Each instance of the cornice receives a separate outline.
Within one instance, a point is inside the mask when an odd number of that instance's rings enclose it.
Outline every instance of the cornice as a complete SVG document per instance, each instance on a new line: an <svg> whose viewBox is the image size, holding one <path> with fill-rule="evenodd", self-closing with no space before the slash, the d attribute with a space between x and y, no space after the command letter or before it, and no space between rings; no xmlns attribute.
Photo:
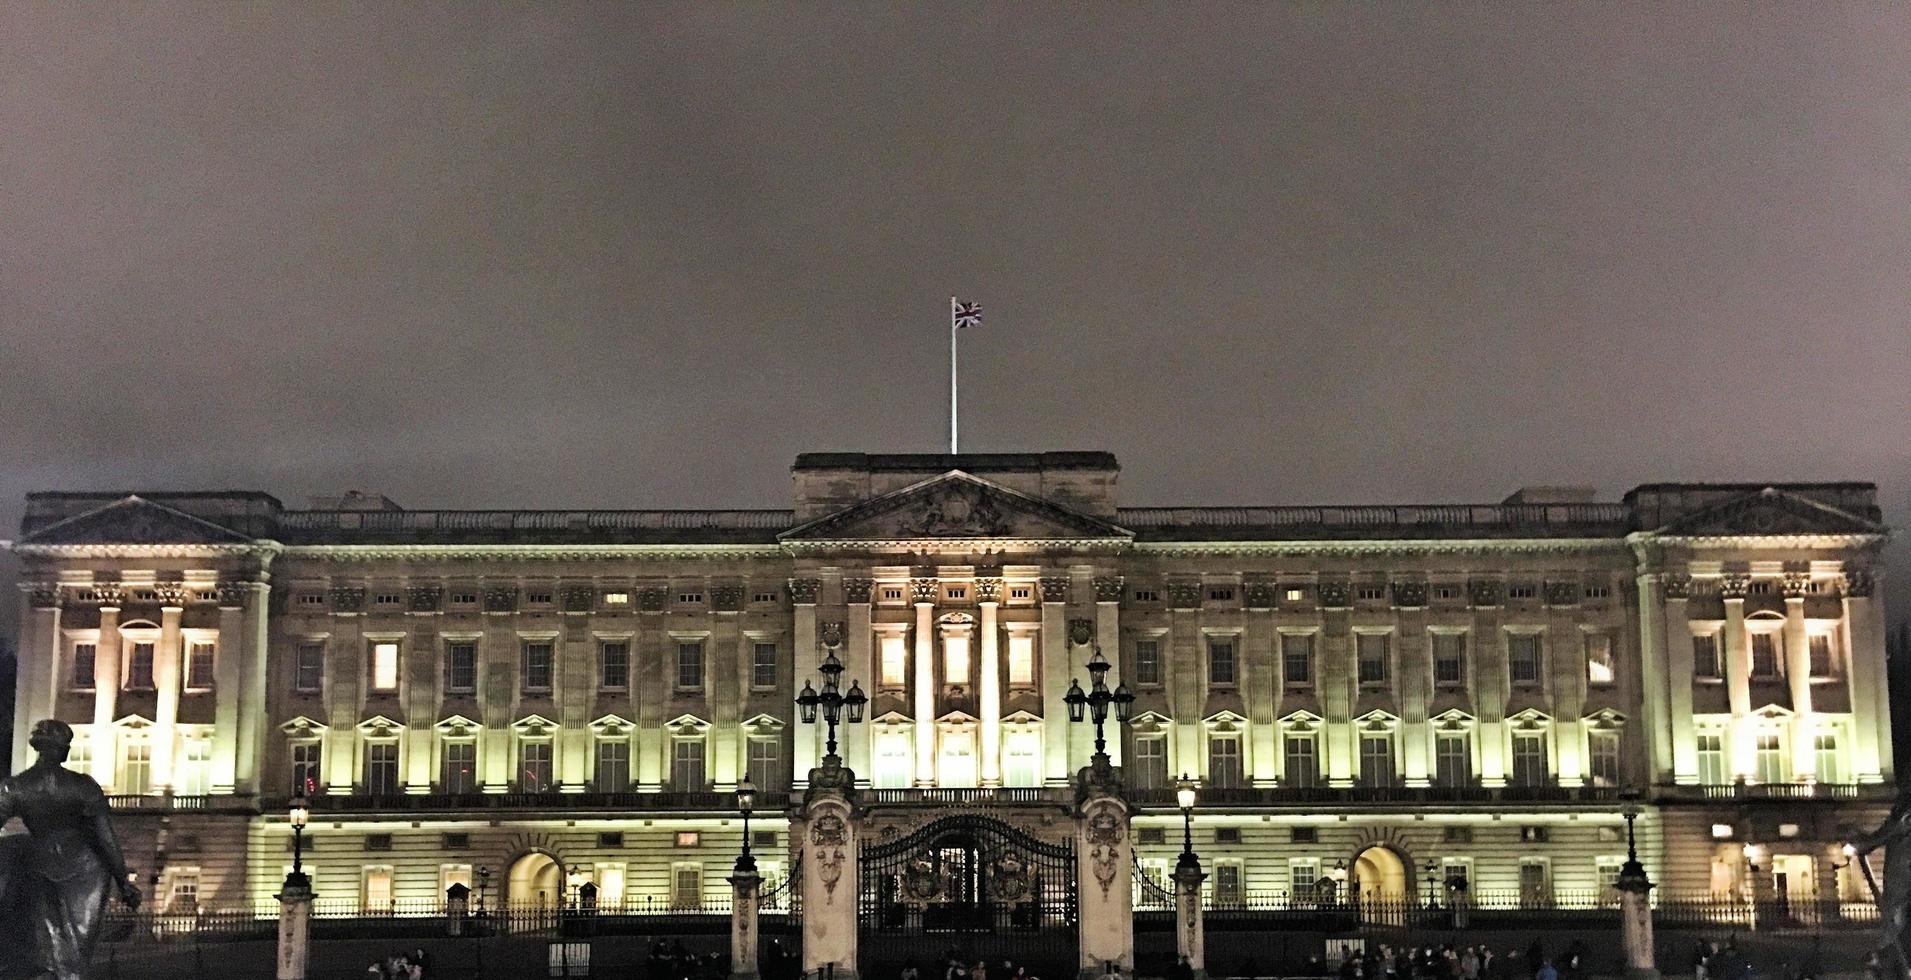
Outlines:
<svg viewBox="0 0 1911 980"><path fill-rule="evenodd" d="M1136 542L1133 547L1137 552L1160 557L1237 556L1353 556L1392 555L1397 556L1498 554L1503 553L1546 554L1581 554L1589 552L1625 553L1626 541L1616 538L1549 538L1545 539L1358 539L1321 541L1173 542Z"/></svg>
<svg viewBox="0 0 1911 980"><path fill-rule="evenodd" d="M11 549L14 553L27 557L72 558L202 558L228 556L254 556L268 559L287 550L276 541L262 540L248 544L30 544L14 544Z"/></svg>
<svg viewBox="0 0 1911 980"><path fill-rule="evenodd" d="M524 545L490 544L472 545L380 544L372 545L302 545L285 548L286 557L331 562L358 562L400 560L446 561L554 561L609 560L671 561L682 560L742 560L786 557L784 549L773 545Z"/></svg>
<svg viewBox="0 0 1911 980"><path fill-rule="evenodd" d="M1024 552L1063 549L1085 552L1119 553L1133 547L1133 541L1124 537L1023 539L1013 538L960 538L809 539L784 541L781 551L790 555L808 555L867 551L972 555L983 549L1013 552Z"/></svg>
<svg viewBox="0 0 1911 980"><path fill-rule="evenodd" d="M1625 540L1628 546L1643 557L1649 557L1655 549L1685 549L1693 551L1740 551L1748 549L1847 549L1874 550L1886 544L1889 533L1746 535L1667 535L1648 531L1629 534Z"/></svg>

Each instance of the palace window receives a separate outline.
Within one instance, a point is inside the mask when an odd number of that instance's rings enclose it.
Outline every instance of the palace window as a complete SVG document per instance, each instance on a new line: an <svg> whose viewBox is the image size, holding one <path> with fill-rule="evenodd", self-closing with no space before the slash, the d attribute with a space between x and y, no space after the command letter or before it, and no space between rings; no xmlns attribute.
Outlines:
<svg viewBox="0 0 1911 980"><path fill-rule="evenodd" d="M778 678L778 648L774 642L756 642L752 648L751 675L751 686L755 689L772 689L776 686Z"/></svg>
<svg viewBox="0 0 1911 980"><path fill-rule="evenodd" d="M1233 685L1236 681L1235 645L1232 638L1213 638L1208 643L1209 682L1214 685Z"/></svg>
<svg viewBox="0 0 1911 980"><path fill-rule="evenodd" d="M476 770L476 742L467 740L443 742L441 785L443 793L454 795L475 793L478 789Z"/></svg>
<svg viewBox="0 0 1911 980"><path fill-rule="evenodd" d="M700 738L679 738L673 740L671 779L673 790L680 792L702 792L706 787L704 741Z"/></svg>
<svg viewBox="0 0 1911 980"><path fill-rule="evenodd" d="M1692 637L1694 662L1694 676L1709 679L1716 679L1723 676L1721 653L1719 638L1717 633L1697 634Z"/></svg>
<svg viewBox="0 0 1911 980"><path fill-rule="evenodd" d="M970 674L970 637L966 634L943 636L944 659L944 683L954 685L967 685Z"/></svg>
<svg viewBox="0 0 1911 980"><path fill-rule="evenodd" d="M1758 782L1768 784L1782 783L1789 781L1789 774L1784 755L1781 736L1776 733L1760 733L1755 736L1755 750L1756 778Z"/></svg>
<svg viewBox="0 0 1911 980"><path fill-rule="evenodd" d="M1585 633L1584 640L1588 683L1595 686L1610 685L1616 681L1616 668L1614 660L1611 635L1603 632Z"/></svg>
<svg viewBox="0 0 1911 980"><path fill-rule="evenodd" d="M393 869L389 866L367 866L362 869L361 907L364 911L372 913L390 913L393 908Z"/></svg>
<svg viewBox="0 0 1911 980"><path fill-rule="evenodd" d="M210 791L212 743L209 737L186 737L181 744L181 754L177 762L173 790L179 796L204 796Z"/></svg>
<svg viewBox="0 0 1911 980"><path fill-rule="evenodd" d="M1040 755L1041 739L1037 733L1025 731L1009 733L1004 741L1004 755L1003 770L1004 784L1013 787L1032 787L1040 785Z"/></svg>
<svg viewBox="0 0 1911 980"><path fill-rule="evenodd" d="M907 646L905 637L897 633L887 633L880 637L880 658L881 684L886 687L901 687L906 683L907 661Z"/></svg>
<svg viewBox="0 0 1911 980"><path fill-rule="evenodd" d="M196 867L172 867L166 871L167 893L162 905L163 915L196 915L199 911L200 870Z"/></svg>
<svg viewBox="0 0 1911 980"><path fill-rule="evenodd" d="M1239 788L1243 783L1242 743L1238 736L1227 735L1209 737L1208 786L1217 789Z"/></svg>
<svg viewBox="0 0 1911 980"><path fill-rule="evenodd" d="M97 657L97 645L93 643L75 643L72 648L71 664L72 668L70 686L76 690L94 690L96 683L95 673Z"/></svg>
<svg viewBox="0 0 1911 980"><path fill-rule="evenodd" d="M1583 586L1582 597L1589 600L1610 598L1610 587L1604 583L1588 583Z"/></svg>
<svg viewBox="0 0 1911 980"><path fill-rule="evenodd" d="M1394 760L1394 742L1392 734L1368 732L1360 735L1360 785L1371 787L1388 787L1396 785L1397 775Z"/></svg>
<svg viewBox="0 0 1911 980"><path fill-rule="evenodd" d="M399 774L399 747L396 742L380 741L366 744L364 781L366 794L375 796L396 795L401 789Z"/></svg>
<svg viewBox="0 0 1911 980"><path fill-rule="evenodd" d="M1137 685L1157 685L1161 684L1160 661L1160 644L1157 639L1137 640L1135 647L1135 681Z"/></svg>
<svg viewBox="0 0 1911 980"><path fill-rule="evenodd" d="M1718 732L1701 732L1695 735L1697 765L1699 782L1704 785L1724 785L1728 783L1723 748L1723 734Z"/></svg>
<svg viewBox="0 0 1911 980"><path fill-rule="evenodd" d="M456 641L446 645L446 691L452 693L473 693L476 687L477 657L476 643L468 641Z"/></svg>
<svg viewBox="0 0 1911 980"><path fill-rule="evenodd" d="M154 666L155 644L150 642L137 642L132 645L131 653L127 663L124 690L151 690L154 686Z"/></svg>
<svg viewBox="0 0 1911 980"><path fill-rule="evenodd" d="M908 733L900 731L885 731L875 737L875 770L872 776L872 785L877 788L907 788L913 776L913 751Z"/></svg>
<svg viewBox="0 0 1911 980"><path fill-rule="evenodd" d="M1377 584L1363 584L1357 586L1355 590L1357 599L1361 601L1378 601L1386 598L1386 586Z"/></svg>
<svg viewBox="0 0 1911 980"><path fill-rule="evenodd" d="M1027 632L1013 632L1008 636L1008 655L1009 683L1013 686L1022 687L1033 686L1035 682L1035 635Z"/></svg>
<svg viewBox="0 0 1911 980"><path fill-rule="evenodd" d="M690 909L699 908L702 903L702 867L700 863L692 862L675 862L672 866L670 901L672 908L681 909Z"/></svg>
<svg viewBox="0 0 1911 980"><path fill-rule="evenodd" d="M680 642L678 645L676 679L676 687L681 690L696 690L702 688L704 679L704 650L702 642Z"/></svg>
<svg viewBox="0 0 1911 980"><path fill-rule="evenodd" d="M1819 783L1836 784L1842 782L1842 761L1839 751L1837 734L1830 732L1819 732L1814 737L1815 778Z"/></svg>
<svg viewBox="0 0 1911 980"><path fill-rule="evenodd" d="M1313 634L1283 634L1281 640L1284 677L1286 686L1308 686L1312 684Z"/></svg>
<svg viewBox="0 0 1911 980"><path fill-rule="evenodd" d="M630 605L630 593L623 591L608 591L603 593L601 598L603 605L621 607Z"/></svg>
<svg viewBox="0 0 1911 980"><path fill-rule="evenodd" d="M1319 858L1289 858L1288 865L1290 894L1299 902L1315 902L1324 900L1325 896L1321 895L1319 884L1322 878Z"/></svg>
<svg viewBox="0 0 1911 980"><path fill-rule="evenodd" d="M1388 676L1388 638L1386 634L1370 633L1361 633L1356 636L1358 682L1363 685L1376 686L1385 684Z"/></svg>
<svg viewBox="0 0 1911 980"><path fill-rule="evenodd" d="M1014 586L1009 589L1009 598L1012 600L1029 600L1032 596L1032 591L1030 587L1024 586Z"/></svg>
<svg viewBox="0 0 1911 980"><path fill-rule="evenodd" d="M315 642L299 643L295 649L294 680L295 689L302 693L315 693L321 691L324 673L324 644Z"/></svg>
<svg viewBox="0 0 1911 980"><path fill-rule="evenodd" d="M606 641L599 645L599 666L600 688L606 690L627 690L630 683L630 644L625 641Z"/></svg>
<svg viewBox="0 0 1911 980"><path fill-rule="evenodd" d="M1240 907L1243 903L1243 867L1241 861L1224 859L1216 862L1213 884L1213 900L1218 907Z"/></svg>
<svg viewBox="0 0 1911 980"><path fill-rule="evenodd" d="M1509 633L1508 638L1509 673L1512 684L1534 686L1541 682L1542 638L1538 633Z"/></svg>
<svg viewBox="0 0 1911 980"><path fill-rule="evenodd" d="M543 793L555 790L553 754L553 745L549 740L521 741L519 748L520 760L519 773L520 791L526 793Z"/></svg>
<svg viewBox="0 0 1911 980"><path fill-rule="evenodd" d="M679 604L688 605L692 605L701 604L704 600L704 595L701 590L691 589L677 592L676 600Z"/></svg>
<svg viewBox="0 0 1911 980"><path fill-rule="evenodd" d="M1432 635L1434 681L1439 687L1463 687L1465 678L1465 645L1466 637L1464 633L1441 632Z"/></svg>
<svg viewBox="0 0 1911 980"><path fill-rule="evenodd" d="M91 758L91 738L84 728L77 727L76 735L63 767L71 771L92 775Z"/></svg>
<svg viewBox="0 0 1911 980"><path fill-rule="evenodd" d="M1136 736L1134 743L1134 758L1127 774L1137 788L1150 789L1165 789L1168 784L1168 766L1166 748L1166 735L1157 735Z"/></svg>
<svg viewBox="0 0 1911 980"><path fill-rule="evenodd" d="M628 790L630 783L630 745L627 739L601 739L596 742L594 784L596 791L610 793L621 793Z"/></svg>
<svg viewBox="0 0 1911 980"><path fill-rule="evenodd" d="M1514 785L1532 787L1545 785L1550 781L1545 737L1544 733L1530 732L1519 732L1512 735L1512 781Z"/></svg>
<svg viewBox="0 0 1911 980"><path fill-rule="evenodd" d="M397 642L374 642L371 647L371 688L375 691L390 692L398 689L399 677L399 646Z"/></svg>
<svg viewBox="0 0 1911 980"><path fill-rule="evenodd" d="M1588 734L1588 769L1593 786L1611 787L1620 785L1620 743L1618 733L1597 731Z"/></svg>
<svg viewBox="0 0 1911 980"><path fill-rule="evenodd" d="M1283 784L1294 787L1309 788L1321 785L1317 735L1310 732L1288 732L1283 737L1283 747L1285 771Z"/></svg>
<svg viewBox="0 0 1911 980"><path fill-rule="evenodd" d="M773 737L750 738L747 745L748 753L746 771L749 779L759 790L770 791L783 789L786 785L785 774L787 770L782 763L780 742Z"/></svg>
<svg viewBox="0 0 1911 980"><path fill-rule="evenodd" d="M554 648L552 643L547 641L535 641L522 644L524 690L528 692L547 692L552 689L554 668Z"/></svg>
<svg viewBox="0 0 1911 980"><path fill-rule="evenodd" d="M1526 858L1521 860L1519 870L1520 896L1523 908L1543 908L1552 906L1554 897L1549 865L1544 858Z"/></svg>
<svg viewBox="0 0 1911 980"><path fill-rule="evenodd" d="M321 745L315 741L303 741L290 744L291 786L294 793L316 794L321 784Z"/></svg>
<svg viewBox="0 0 1911 980"><path fill-rule="evenodd" d="M152 745L144 736L123 739L120 754L120 762L114 788L118 793L128 795L144 795L152 791L152 776L151 769Z"/></svg>
<svg viewBox="0 0 1911 980"><path fill-rule="evenodd" d="M1811 635L1808 639L1810 678L1832 678L1838 675L1836 663L1834 659L1832 637L1828 634L1821 633Z"/></svg>
<svg viewBox="0 0 1911 980"><path fill-rule="evenodd" d="M1751 635L1751 677L1768 679L1777 677L1779 673L1778 656L1779 634L1772 632L1756 632Z"/></svg>
<svg viewBox="0 0 1911 980"><path fill-rule="evenodd" d="M1470 786L1472 782L1472 770L1470 736L1464 732L1440 732L1435 735L1435 767L1434 780L1436 785L1449 788Z"/></svg>
<svg viewBox="0 0 1911 980"><path fill-rule="evenodd" d="M374 601L376 605L385 606L396 606L401 604L403 600L402 594L397 592L381 592L375 594Z"/></svg>

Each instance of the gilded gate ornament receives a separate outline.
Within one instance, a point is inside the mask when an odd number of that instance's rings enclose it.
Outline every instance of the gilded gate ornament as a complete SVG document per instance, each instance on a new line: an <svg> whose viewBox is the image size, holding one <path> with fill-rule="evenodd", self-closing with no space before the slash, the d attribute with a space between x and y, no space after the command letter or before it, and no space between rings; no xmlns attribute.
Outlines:
<svg viewBox="0 0 1911 980"><path fill-rule="evenodd" d="M990 880L990 888L993 896L997 901L1012 902L1020 900L1028 894L1030 886L1029 874L1026 865L1010 853L1002 857L995 863Z"/></svg>
<svg viewBox="0 0 1911 980"><path fill-rule="evenodd" d="M821 879L832 904L836 886L841 877L845 859L844 848L848 839L847 826L842 816L833 812L826 812L815 819L811 826L810 842L818 857Z"/></svg>

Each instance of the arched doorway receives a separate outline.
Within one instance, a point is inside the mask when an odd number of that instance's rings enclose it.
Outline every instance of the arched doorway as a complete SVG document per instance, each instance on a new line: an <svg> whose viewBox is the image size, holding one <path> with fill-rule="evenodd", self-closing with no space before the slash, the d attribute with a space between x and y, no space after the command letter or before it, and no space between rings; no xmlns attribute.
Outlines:
<svg viewBox="0 0 1911 980"><path fill-rule="evenodd" d="M513 862L506 877L505 903L524 908L558 908L565 898L561 864L551 855L542 851L529 851Z"/></svg>
<svg viewBox="0 0 1911 980"><path fill-rule="evenodd" d="M1384 845L1372 845L1357 853L1350 878L1350 896L1358 902L1362 920L1367 923L1404 925L1410 891L1407 866L1399 854Z"/></svg>

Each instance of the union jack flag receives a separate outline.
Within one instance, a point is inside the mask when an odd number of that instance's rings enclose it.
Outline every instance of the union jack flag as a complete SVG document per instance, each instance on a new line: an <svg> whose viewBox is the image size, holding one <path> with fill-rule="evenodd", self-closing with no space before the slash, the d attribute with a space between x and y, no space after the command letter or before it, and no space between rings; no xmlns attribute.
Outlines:
<svg viewBox="0 0 1911 980"><path fill-rule="evenodd" d="M969 303L957 302L952 304L952 321L955 328L964 328L978 326L981 321L981 311L978 303Z"/></svg>

